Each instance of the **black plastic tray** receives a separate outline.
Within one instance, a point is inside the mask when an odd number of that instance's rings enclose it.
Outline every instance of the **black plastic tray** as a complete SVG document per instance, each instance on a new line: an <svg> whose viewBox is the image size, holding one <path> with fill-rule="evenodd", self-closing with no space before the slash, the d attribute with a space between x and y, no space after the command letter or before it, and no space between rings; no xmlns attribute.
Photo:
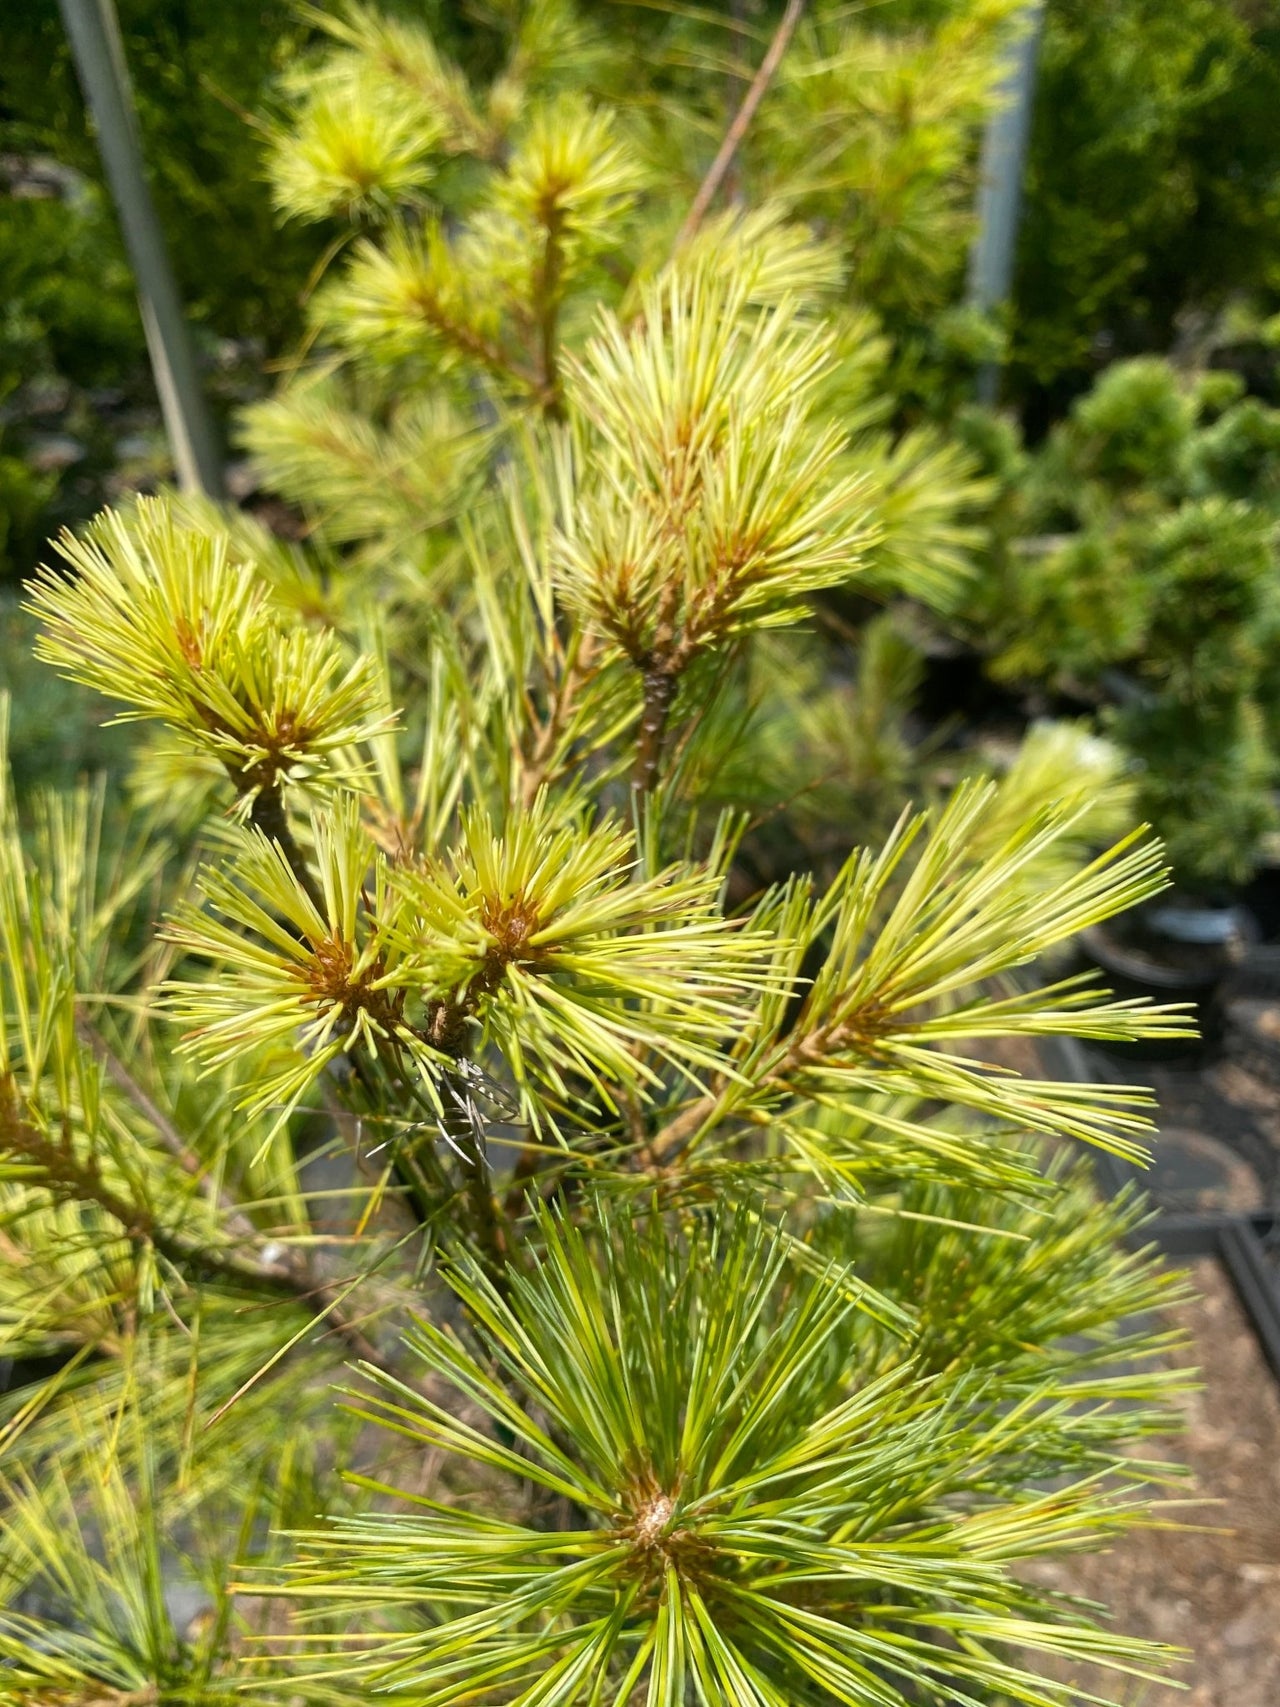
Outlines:
<svg viewBox="0 0 1280 1707"><path fill-rule="evenodd" d="M1189 1212L1164 1209L1154 1200L1155 1215L1136 1235L1141 1242L1155 1241L1163 1252L1174 1258L1209 1256L1221 1262L1232 1282L1272 1373L1280 1383L1280 1269L1268 1259L1267 1240L1280 1241L1280 1219L1274 1213ZM1042 1040L1042 1052L1051 1070L1067 1081L1096 1083L1112 1076L1084 1045L1072 1038L1050 1037ZM1141 1183L1141 1175L1111 1155L1100 1151L1095 1156L1095 1173L1102 1190L1112 1196L1125 1184Z"/></svg>

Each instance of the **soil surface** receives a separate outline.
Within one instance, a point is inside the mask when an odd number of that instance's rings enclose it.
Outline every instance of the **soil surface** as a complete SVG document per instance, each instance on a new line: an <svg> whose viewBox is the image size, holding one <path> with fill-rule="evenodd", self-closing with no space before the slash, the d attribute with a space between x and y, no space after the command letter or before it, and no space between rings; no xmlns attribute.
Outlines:
<svg viewBox="0 0 1280 1707"><path fill-rule="evenodd" d="M1175 1495L1211 1502L1175 1513L1190 1527L1133 1534L1107 1553L1046 1563L1035 1570L1037 1580L1107 1606L1117 1630L1190 1649L1190 1660L1173 1672L1182 1688L1136 1680L1095 1668L1065 1667L1055 1673L1081 1692L1135 1707L1280 1707L1280 1390L1224 1267L1207 1256L1189 1267L1198 1298L1173 1313L1190 1342L1183 1362L1201 1370L1202 1387L1182 1401L1187 1432L1156 1447L1156 1454L1189 1466L1193 1483ZM1212 1048L1165 1061L1087 1052L1099 1079L1150 1085L1159 1101L1153 1167L1141 1182L1161 1209L1175 1214L1280 1211L1280 944L1257 947L1224 988L1217 1040ZM1280 1285L1280 1233L1264 1239Z"/></svg>
<svg viewBox="0 0 1280 1707"><path fill-rule="evenodd" d="M1175 1672L1184 1689L1133 1680L1118 1674L1078 1667L1058 1674L1087 1692L1134 1707L1272 1707L1280 1705L1280 1389L1270 1376L1229 1281L1216 1261L1202 1258L1190 1271L1200 1297L1173 1314L1191 1341L1187 1360L1201 1369L1204 1388L1183 1400L1187 1431L1156 1451L1190 1467L1194 1479L1184 1496L1213 1503L1176 1512L1191 1529L1134 1533L1107 1553L1045 1564L1035 1571L1037 1580L1109 1606L1117 1630L1191 1649L1193 1658Z"/></svg>

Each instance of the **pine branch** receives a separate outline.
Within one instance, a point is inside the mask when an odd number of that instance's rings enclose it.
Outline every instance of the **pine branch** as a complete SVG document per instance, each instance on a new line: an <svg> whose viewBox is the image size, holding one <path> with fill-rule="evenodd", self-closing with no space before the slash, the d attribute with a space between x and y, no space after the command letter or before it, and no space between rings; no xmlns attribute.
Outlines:
<svg viewBox="0 0 1280 1707"><path fill-rule="evenodd" d="M278 845L299 884L317 911L323 916L325 908L324 898L291 831L284 806L282 787L276 782L270 787L260 788L254 799L251 811L251 822L270 840Z"/></svg>
<svg viewBox="0 0 1280 1707"><path fill-rule="evenodd" d="M653 792L658 780L667 726L678 683L678 673L671 665L654 662L643 670L643 707L639 726L637 746L632 775L632 788L636 793L647 794Z"/></svg>
<svg viewBox="0 0 1280 1707"><path fill-rule="evenodd" d="M334 1301L344 1289L336 1283L317 1281L301 1258L289 1251L278 1257L248 1256L237 1250L217 1248L178 1230L163 1226L149 1207L123 1197L103 1179L95 1159L77 1156L68 1132L60 1143L47 1136L21 1115L14 1086L0 1082L0 1146L26 1157L40 1169L46 1189L61 1201L93 1203L119 1223L125 1236L134 1244L148 1244L180 1272L194 1272L283 1294L312 1307L315 1314L326 1316L357 1357L395 1374L396 1365L387 1360ZM157 1130L168 1148L172 1137L187 1157L194 1159L181 1137L130 1079L133 1088L158 1117ZM235 1211L235 1220L249 1229L260 1253L267 1241L255 1231L241 1211Z"/></svg>
<svg viewBox="0 0 1280 1707"><path fill-rule="evenodd" d="M540 388L539 377L530 369L507 354L500 345L440 312L432 317L423 306L423 315L442 338L452 343L460 353L469 357L497 377L513 380L530 390L537 392Z"/></svg>
<svg viewBox="0 0 1280 1707"><path fill-rule="evenodd" d="M505 1293L508 1262L506 1243L483 1137L483 1130L465 1074L473 1021L484 997L493 993L506 967L492 959L460 1000L435 1001L420 1036L435 1049L452 1058L456 1066L442 1075L440 1125L443 1136L460 1161L471 1233L481 1261L494 1285Z"/></svg>
<svg viewBox="0 0 1280 1707"><path fill-rule="evenodd" d="M59 1141L49 1137L21 1115L13 1085L0 1083L0 1145L27 1158L41 1171L42 1182L55 1198L69 1202L93 1203L120 1224L124 1235L133 1243L147 1243L180 1270L194 1268L216 1276L252 1282L278 1282L282 1277L265 1266L247 1260L228 1250L216 1249L191 1236L162 1225L148 1206L125 1198L104 1180L95 1158L77 1155L68 1130Z"/></svg>
<svg viewBox="0 0 1280 1707"><path fill-rule="evenodd" d="M198 1184L203 1195L216 1207L226 1207L202 1160L188 1145L179 1130L142 1087L92 1024L82 1018L77 1024L78 1035L103 1064L109 1077L151 1125L167 1151Z"/></svg>
<svg viewBox="0 0 1280 1707"><path fill-rule="evenodd" d="M561 420L564 414L560 380L558 343L560 306L563 289L565 214L558 202L553 202L545 209L545 234L535 296L538 306L538 331L542 405L548 419Z"/></svg>
<svg viewBox="0 0 1280 1707"><path fill-rule="evenodd" d="M670 1165L715 1113L720 1103L720 1095L714 1092L709 1092L690 1103L668 1122L647 1144L646 1153L652 1164L659 1167Z"/></svg>
<svg viewBox="0 0 1280 1707"><path fill-rule="evenodd" d="M542 1146L535 1143L524 1146L516 1159L503 1203L504 1213L509 1222L519 1216L525 1208L528 1189L538 1172L540 1162L544 1152Z"/></svg>
<svg viewBox="0 0 1280 1707"><path fill-rule="evenodd" d="M781 62L803 12L805 0L788 0L788 5L761 64L723 140L720 148L700 187L677 237L676 248L682 247L697 232L724 180L760 104Z"/></svg>
<svg viewBox="0 0 1280 1707"><path fill-rule="evenodd" d="M641 671L643 702L632 774L632 788L635 793L647 795L657 786L669 719L681 675L688 663L693 649L687 632L677 639L678 590L673 580L661 592L652 643L648 650L633 654L633 661Z"/></svg>
<svg viewBox="0 0 1280 1707"><path fill-rule="evenodd" d="M538 725L531 752L522 759L518 786L521 803L526 810L532 807L540 791L550 778L556 755L556 748L574 711L579 695L595 673L600 651L598 638L590 634L581 634L571 656L561 671L552 693L550 707L545 720Z"/></svg>
<svg viewBox="0 0 1280 1707"><path fill-rule="evenodd" d="M471 1099L465 1079L460 1075L446 1075L445 1094L453 1100L454 1110L444 1118L445 1132L460 1160L470 1221L476 1248L486 1272L500 1294L506 1294L509 1260L501 1217L495 1195L491 1170L479 1121L472 1117Z"/></svg>

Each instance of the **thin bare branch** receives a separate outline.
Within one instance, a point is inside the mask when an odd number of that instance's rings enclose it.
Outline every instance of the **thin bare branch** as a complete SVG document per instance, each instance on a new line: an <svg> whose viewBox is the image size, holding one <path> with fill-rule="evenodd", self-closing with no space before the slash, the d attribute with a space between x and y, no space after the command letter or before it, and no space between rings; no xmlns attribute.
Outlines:
<svg viewBox="0 0 1280 1707"><path fill-rule="evenodd" d="M94 1157L78 1155L67 1136L60 1141L48 1136L23 1117L13 1086L0 1084L0 1145L26 1157L40 1169L46 1186L58 1199L94 1203L119 1223L131 1242L149 1244L176 1268L283 1294L309 1306L315 1315L327 1319L359 1358L398 1373L341 1309L342 1288L337 1283L317 1280L303 1256L288 1249L275 1256L266 1254L267 1241L240 1211L232 1211L256 1247L252 1252L209 1244L192 1233L164 1226L148 1205L125 1199L103 1178ZM163 1125L181 1142L180 1134L160 1117Z"/></svg>
<svg viewBox="0 0 1280 1707"><path fill-rule="evenodd" d="M790 0L761 64L723 140L720 148L697 193L676 240L678 249L696 233L720 189L759 106L782 60L803 12L805 0Z"/></svg>
<svg viewBox="0 0 1280 1707"><path fill-rule="evenodd" d="M202 1195L224 1216L230 1229L243 1236L253 1237L257 1234L252 1224L226 1192L220 1190L204 1162L190 1146L171 1118L164 1113L91 1023L81 1019L77 1026L78 1035L104 1065L109 1078L151 1125L164 1148L197 1183Z"/></svg>

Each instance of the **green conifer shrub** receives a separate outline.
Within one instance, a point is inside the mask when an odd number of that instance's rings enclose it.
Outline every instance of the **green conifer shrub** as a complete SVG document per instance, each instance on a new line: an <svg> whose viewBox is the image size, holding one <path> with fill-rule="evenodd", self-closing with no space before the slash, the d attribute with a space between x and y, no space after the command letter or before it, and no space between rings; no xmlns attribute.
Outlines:
<svg viewBox="0 0 1280 1707"><path fill-rule="evenodd" d="M1277 229L1275 104L1280 85L1275 18L1270 8L1243 7L1230 0L1057 0L1045 10L1014 294L1010 315L1011 387L1040 426L1056 417L1107 359L1170 349L1204 318L1250 307L1264 317L1277 311L1273 266Z"/></svg>
<svg viewBox="0 0 1280 1707"><path fill-rule="evenodd" d="M963 599L968 463L869 427L868 322L842 305L840 257L772 202L714 216L673 250L652 238L672 223L618 114L574 88L595 41L573 12L534 5L483 95L414 26L344 13L274 158L282 205L352 211L365 232L316 298L318 365L250 419L256 453L314 524L298 547L214 506L162 496L98 518L33 588L43 661L143 724L129 815L93 787L0 805L0 1353L14 1363L0 1406L0 1696L48 1707L205 1707L241 1690L269 1702L524 1703L524 1707L1072 1702L1079 1694L1040 1660L1154 1675L1171 1657L1034 1583L1023 1566L1155 1521L1170 1467L1147 1454L1181 1384L1158 1315L1180 1288L1133 1241L1140 1201L1094 1199L1079 1145L1142 1160L1148 1098L1017 1070L1040 1037L1166 1035L1185 1020L1036 968L1059 944L1162 887L1160 847L1132 829L1095 848L1124 805L1107 759L1085 766L1072 732L1039 731L1001 783L970 779L820 868L757 881L739 859L761 791L776 800L796 711L758 688L807 645L816 595L858 583ZM911 666L881 628L861 679L896 704Z"/></svg>
<svg viewBox="0 0 1280 1707"><path fill-rule="evenodd" d="M1277 452L1280 412L1241 392L1233 373L1181 374L1163 359L1140 358L1109 367L1012 482L1013 493L996 531L1006 540L979 600L997 676L1098 697L1105 728L1132 757L1141 808L1166 840L1178 877L1194 886L1249 877L1277 824L1273 796L1280 767L1273 661L1280 624L1277 596Z"/></svg>

